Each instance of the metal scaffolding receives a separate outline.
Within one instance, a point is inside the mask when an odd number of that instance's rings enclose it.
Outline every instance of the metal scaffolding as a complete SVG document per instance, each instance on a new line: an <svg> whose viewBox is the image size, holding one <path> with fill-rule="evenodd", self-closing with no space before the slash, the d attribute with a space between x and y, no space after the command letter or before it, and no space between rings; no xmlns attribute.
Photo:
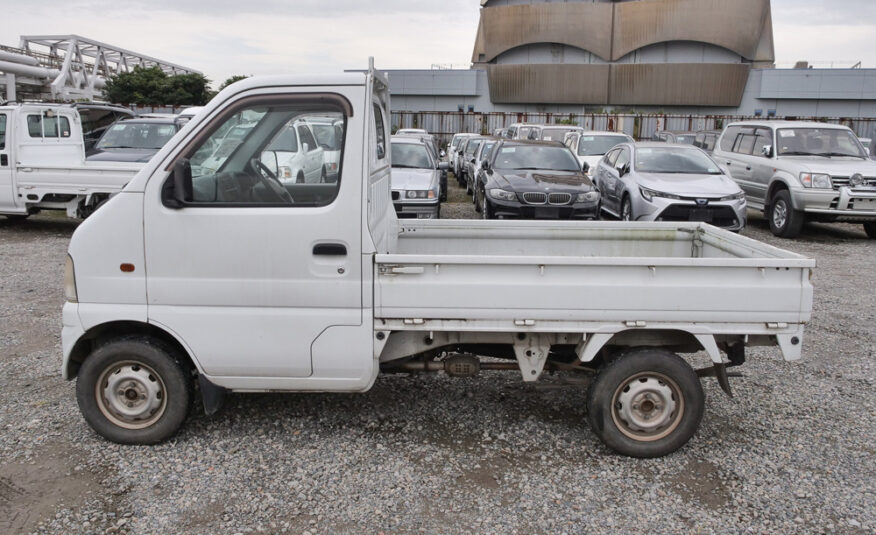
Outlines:
<svg viewBox="0 0 876 535"><path fill-rule="evenodd" d="M19 48L0 47L0 74L5 74L6 100L16 100L16 83L26 88L25 92L32 95L45 96L55 101L93 100L99 96L107 78L120 73L128 72L136 66L160 68L169 75L188 74L201 74L199 71L111 45L76 35L35 35L21 36Z"/></svg>

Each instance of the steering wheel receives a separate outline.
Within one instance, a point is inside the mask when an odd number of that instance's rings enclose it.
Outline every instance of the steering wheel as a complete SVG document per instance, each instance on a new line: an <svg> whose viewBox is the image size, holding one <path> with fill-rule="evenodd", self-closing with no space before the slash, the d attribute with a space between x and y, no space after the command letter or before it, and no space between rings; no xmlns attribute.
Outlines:
<svg viewBox="0 0 876 535"><path fill-rule="evenodd" d="M295 201L283 185L276 174L263 162L258 158L251 158L250 163L254 170L256 175L266 188L282 199L282 200L291 204Z"/></svg>

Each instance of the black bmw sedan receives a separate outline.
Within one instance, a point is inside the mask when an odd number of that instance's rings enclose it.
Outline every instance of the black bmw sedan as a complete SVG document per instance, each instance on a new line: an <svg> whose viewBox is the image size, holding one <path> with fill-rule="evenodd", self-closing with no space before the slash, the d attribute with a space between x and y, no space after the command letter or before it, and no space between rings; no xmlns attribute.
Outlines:
<svg viewBox="0 0 876 535"><path fill-rule="evenodd" d="M528 219L594 219L598 218L600 194L582 170L576 157L567 147L557 142L513 140L504 140L497 143L478 171L476 194L476 207L485 219L505 218Z"/></svg>

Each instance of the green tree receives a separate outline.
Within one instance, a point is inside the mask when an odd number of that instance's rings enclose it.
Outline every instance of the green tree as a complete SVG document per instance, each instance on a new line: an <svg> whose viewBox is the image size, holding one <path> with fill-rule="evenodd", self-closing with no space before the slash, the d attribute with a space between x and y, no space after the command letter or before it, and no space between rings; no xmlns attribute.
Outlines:
<svg viewBox="0 0 876 535"><path fill-rule="evenodd" d="M217 91L221 91L230 85L238 81L243 80L249 77L248 75L234 75L225 80L219 87Z"/></svg>
<svg viewBox="0 0 876 535"><path fill-rule="evenodd" d="M133 104L152 106L171 105L175 106L188 105L193 106L206 104L211 97L209 89L209 80L201 74L190 74L169 76L158 67L146 67L136 66L129 72L119 74L108 79L104 92L105 98L112 102L128 105Z"/></svg>

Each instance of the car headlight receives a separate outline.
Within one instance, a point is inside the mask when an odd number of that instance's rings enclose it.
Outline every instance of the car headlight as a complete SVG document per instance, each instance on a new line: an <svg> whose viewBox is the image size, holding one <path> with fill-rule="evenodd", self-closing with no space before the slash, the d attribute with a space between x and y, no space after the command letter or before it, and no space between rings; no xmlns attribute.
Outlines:
<svg viewBox="0 0 876 535"><path fill-rule="evenodd" d="M408 190L405 195L407 199L435 199L437 196L435 190Z"/></svg>
<svg viewBox="0 0 876 535"><path fill-rule="evenodd" d="M660 197L669 199L680 200L679 196L654 190L649 189L644 187L640 187L640 191L643 198L648 201L651 202L653 197Z"/></svg>
<svg viewBox="0 0 876 535"><path fill-rule="evenodd" d="M490 189L489 193L491 197L498 200L513 201L517 201L517 194L514 192L501 189Z"/></svg>
<svg viewBox="0 0 876 535"><path fill-rule="evenodd" d="M830 176L826 174L808 173L800 173L800 181L804 187L810 188L833 189L832 182Z"/></svg>
<svg viewBox="0 0 876 535"><path fill-rule="evenodd" d="M595 191L591 191L584 193L579 193L577 196L576 202L582 203L585 202L595 202L599 197L599 192Z"/></svg>
<svg viewBox="0 0 876 535"><path fill-rule="evenodd" d="M745 193L741 191L735 194L726 196L719 199L721 201L745 200Z"/></svg>
<svg viewBox="0 0 876 535"><path fill-rule="evenodd" d="M286 166L280 166L278 169L278 177L281 178L291 178L292 176L292 172L290 167Z"/></svg>
<svg viewBox="0 0 876 535"><path fill-rule="evenodd" d="M74 303L78 302L78 298L75 278L74 265L72 258L68 253L66 260L64 274L64 286L66 301Z"/></svg>

